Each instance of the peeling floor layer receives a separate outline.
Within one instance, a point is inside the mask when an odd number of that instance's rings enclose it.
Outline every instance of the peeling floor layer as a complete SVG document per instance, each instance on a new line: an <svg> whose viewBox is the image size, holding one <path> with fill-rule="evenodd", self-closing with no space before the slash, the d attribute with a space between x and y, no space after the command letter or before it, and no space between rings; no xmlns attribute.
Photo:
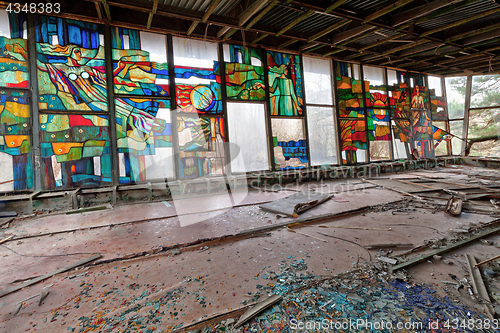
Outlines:
<svg viewBox="0 0 500 333"><path fill-rule="evenodd" d="M99 261L55 276L5 296L0 301L0 332L88 332L173 331L196 326L207 331L221 323L210 319L220 316L230 318L281 289L288 302L294 294L286 294L285 283L277 278L285 265L297 265L294 281L309 291L318 304L307 304L308 308L316 308L325 302L309 284L322 279L332 281L343 275L366 271L359 279L373 278L368 284L361 283L359 287L369 290L372 282L381 288L392 289L403 288L387 270L387 266L373 268L373 264L382 265L377 256L383 255L403 260L402 253L432 240L430 246L408 256L419 256L448 241L465 236L453 231L477 227L495 221L499 214L462 213L458 218L447 214L430 200L423 202L403 194L355 179L315 182L288 185L284 191L264 192L250 189L247 195L239 198L240 206L232 207L229 201L215 195L209 197L184 199L183 207L193 207L190 214L177 215L174 202L143 203L120 206L109 210L70 215L51 215L17 220L4 230L2 238L12 235L16 237L0 245L4 273L0 277L0 289L4 290L20 284L24 280L46 274L99 252L103 256ZM432 288L435 299L470 311L477 318L486 317L479 298L472 299L466 287L456 291L449 274L461 279L469 275L464 254L472 254L480 261L500 254L500 238L494 235L410 268L405 273L409 287ZM302 189L334 194L333 198L301 215L299 219L334 214L342 215L293 226L294 218L283 218L259 208L260 204L288 196ZM476 168L454 167L431 171L416 171L389 175L384 178L414 179L418 177L470 184L478 181ZM380 243L411 243L405 248L367 250L364 245ZM500 286L495 277L484 277L495 305ZM337 286L335 290L326 288L330 298L341 297L349 286ZM287 319L305 316L298 309L308 310L303 304L297 308L292 302L294 309ZM37 297L22 301L44 291L51 292L39 307ZM271 331L287 330L276 320ZM256 328L250 322L242 330L251 331ZM393 309L383 311L396 315L398 304ZM284 301L273 312L283 311ZM126 259L137 253L145 254L135 258ZM282 225L289 221L291 230ZM192 223L182 227L183 220Z"/></svg>

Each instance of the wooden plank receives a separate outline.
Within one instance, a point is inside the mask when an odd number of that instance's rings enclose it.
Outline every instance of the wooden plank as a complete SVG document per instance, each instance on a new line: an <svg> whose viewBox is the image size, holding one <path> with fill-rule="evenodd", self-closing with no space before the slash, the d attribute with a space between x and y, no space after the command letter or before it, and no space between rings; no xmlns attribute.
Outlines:
<svg viewBox="0 0 500 333"><path fill-rule="evenodd" d="M480 272L479 268L475 267L477 264L475 257L469 254L466 254L467 262L469 270L473 285L474 291L482 298L484 302L483 306L488 314L489 317L492 321L494 318L495 312L491 304L491 301Z"/></svg>
<svg viewBox="0 0 500 333"><path fill-rule="evenodd" d="M437 250L416 258L414 258L408 261L392 267L390 271L395 271L401 269L405 269L412 266L431 259L435 255L441 255L456 249L485 237L492 235L500 231L500 227L487 231L476 235L469 238L447 246L444 248Z"/></svg>
<svg viewBox="0 0 500 333"><path fill-rule="evenodd" d="M233 328L237 328L253 317L281 300L282 296L275 294L270 297L264 301L258 304L254 307L250 309L242 315L238 321Z"/></svg>
<svg viewBox="0 0 500 333"><path fill-rule="evenodd" d="M274 201L260 206L260 208L273 212L280 214L284 214L289 216L296 217L301 213L324 202L334 195L332 194L327 194L319 193L315 192L303 191L284 198L280 199Z"/></svg>
<svg viewBox="0 0 500 333"><path fill-rule="evenodd" d="M103 256L100 254L96 254L89 257L81 260L68 266L59 269L53 272L44 275L32 280L28 281L17 286L0 292L0 298L9 294L47 279L53 276L67 271L95 260L100 258Z"/></svg>
<svg viewBox="0 0 500 333"><path fill-rule="evenodd" d="M495 260L500 259L500 255L493 257L489 259L482 261L474 265L474 267L478 267L479 266L490 262Z"/></svg>

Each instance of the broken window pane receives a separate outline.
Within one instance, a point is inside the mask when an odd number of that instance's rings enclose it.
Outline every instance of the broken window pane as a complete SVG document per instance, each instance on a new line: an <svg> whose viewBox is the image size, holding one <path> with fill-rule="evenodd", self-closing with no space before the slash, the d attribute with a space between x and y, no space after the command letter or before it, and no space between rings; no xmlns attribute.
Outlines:
<svg viewBox="0 0 500 333"><path fill-rule="evenodd" d="M331 60L320 59L308 57L303 57L304 69L304 82L307 104L333 105L332 96L331 64Z"/></svg>
<svg viewBox="0 0 500 333"><path fill-rule="evenodd" d="M307 145L304 130L304 121L301 119L271 118L275 162L276 170L285 170L306 168L308 160L307 155Z"/></svg>

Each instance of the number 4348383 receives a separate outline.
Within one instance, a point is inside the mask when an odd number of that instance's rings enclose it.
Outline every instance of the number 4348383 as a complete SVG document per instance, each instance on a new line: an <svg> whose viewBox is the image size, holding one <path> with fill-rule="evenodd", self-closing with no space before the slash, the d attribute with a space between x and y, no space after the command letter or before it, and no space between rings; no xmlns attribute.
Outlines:
<svg viewBox="0 0 500 333"><path fill-rule="evenodd" d="M27 4L13 3L9 3L6 9L7 12L12 13L22 13L20 12L26 13L37 14L35 13L42 14L49 14L53 13L56 14L60 13L60 3L31 3Z"/></svg>

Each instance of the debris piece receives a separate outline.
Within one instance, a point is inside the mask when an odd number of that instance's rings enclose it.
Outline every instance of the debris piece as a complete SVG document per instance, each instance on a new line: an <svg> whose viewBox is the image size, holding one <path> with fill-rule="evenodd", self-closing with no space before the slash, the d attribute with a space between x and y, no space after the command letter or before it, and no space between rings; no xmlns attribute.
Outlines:
<svg viewBox="0 0 500 333"><path fill-rule="evenodd" d="M442 260L443 263L449 265L453 265L454 263L453 261L448 259L446 259Z"/></svg>
<svg viewBox="0 0 500 333"><path fill-rule="evenodd" d="M381 244L370 244L362 245L366 248L369 249L373 249L392 248L399 248L410 247L414 245L411 243L383 243Z"/></svg>
<svg viewBox="0 0 500 333"><path fill-rule="evenodd" d="M490 199L490 201L492 204L496 209L500 209L500 200L494 199Z"/></svg>
<svg viewBox="0 0 500 333"><path fill-rule="evenodd" d="M162 201L163 204L167 207L171 207L171 205L166 201Z"/></svg>
<svg viewBox="0 0 500 333"><path fill-rule="evenodd" d="M493 245L494 243L493 241L484 239L481 239L480 242L486 245Z"/></svg>
<svg viewBox="0 0 500 333"><path fill-rule="evenodd" d="M172 255L177 256L175 255L180 255L181 253L182 252L177 249L173 249L172 251Z"/></svg>
<svg viewBox="0 0 500 333"><path fill-rule="evenodd" d="M7 225L14 220L14 217L9 217L5 218L0 218L0 226L2 226L2 229L4 225Z"/></svg>
<svg viewBox="0 0 500 333"><path fill-rule="evenodd" d="M103 256L100 254L96 254L89 257L81 260L68 266L64 267L35 279L28 281L22 284L15 287L10 288L1 292L0 293L0 298L11 293L22 289L26 287L37 283L47 279L53 276L67 271L95 260L100 258Z"/></svg>
<svg viewBox="0 0 500 333"><path fill-rule="evenodd" d="M295 206L293 211L292 216L296 218L298 217L300 213L318 204L318 200L312 200L312 201L305 203L300 203L296 205Z"/></svg>
<svg viewBox="0 0 500 333"><path fill-rule="evenodd" d="M87 212L97 211L101 210L112 209L112 207L109 203L105 205L90 207L83 208L72 210L70 210L66 212L66 215L82 213Z"/></svg>
<svg viewBox="0 0 500 333"><path fill-rule="evenodd" d="M460 215L462 211L463 200L461 198L451 197L448 201L447 206L446 204L445 212L455 216Z"/></svg>
<svg viewBox="0 0 500 333"><path fill-rule="evenodd" d="M397 264L398 260L396 259L391 258L382 256L377 259L380 261L385 262L393 265Z"/></svg>
<svg viewBox="0 0 500 333"><path fill-rule="evenodd" d="M394 271L412 266L422 262L426 261L431 258L435 255L440 255L461 247L465 245L478 240L482 238L487 237L496 233L500 230L500 228L495 228L476 235L464 240L449 245L443 248L410 260L392 267L390 271Z"/></svg>
<svg viewBox="0 0 500 333"><path fill-rule="evenodd" d="M42 306L41 305L50 292L48 291L42 291L39 295L38 306Z"/></svg>
<svg viewBox="0 0 500 333"><path fill-rule="evenodd" d="M263 247L263 249L268 251L272 251L272 248L269 248Z"/></svg>
<svg viewBox="0 0 500 333"><path fill-rule="evenodd" d="M276 213L294 217L298 217L298 214L300 214L307 210L312 208L324 202L334 195L332 194L324 194L315 192L303 191L284 198L273 201L260 206L260 208Z"/></svg>
<svg viewBox="0 0 500 333"><path fill-rule="evenodd" d="M490 269L486 269L485 268L484 273L486 276L492 278L490 277L494 277L496 276L496 272Z"/></svg>
<svg viewBox="0 0 500 333"><path fill-rule="evenodd" d="M18 304L14 312L13 313L14 316L18 314L21 309L23 305L22 301L21 303Z"/></svg>
<svg viewBox="0 0 500 333"><path fill-rule="evenodd" d="M15 235L11 235L7 237L1 240L0 239L0 244L1 244L13 238L14 236Z"/></svg>
<svg viewBox="0 0 500 333"><path fill-rule="evenodd" d="M237 328L253 317L281 300L282 296L275 294L270 297L264 301L258 304L244 313L235 325L234 328Z"/></svg>
<svg viewBox="0 0 500 333"><path fill-rule="evenodd" d="M332 197L332 199L331 200L335 202L348 202L350 201L342 198L336 197Z"/></svg>
<svg viewBox="0 0 500 333"><path fill-rule="evenodd" d="M324 228L340 228L345 229L364 230L370 230L387 231L392 231L392 228L374 228L358 227L354 227L336 226L326 226L322 225L317 227Z"/></svg>
<svg viewBox="0 0 500 333"><path fill-rule="evenodd" d="M491 300L490 299L480 272L479 268L476 267L477 263L475 257L469 254L466 254L467 263L472 280L474 292L481 297L484 301L484 307L490 318L492 321L494 318L495 312L491 304Z"/></svg>
<svg viewBox="0 0 500 333"><path fill-rule="evenodd" d="M307 236L307 237L311 237L318 240L328 243L328 241L323 239L312 236L308 234L297 231L292 229L288 226L286 227L288 231L296 233Z"/></svg>
<svg viewBox="0 0 500 333"><path fill-rule="evenodd" d="M490 262L495 260L500 259L500 255L493 257L489 259L482 261L476 264L474 267L478 267L479 266Z"/></svg>
<svg viewBox="0 0 500 333"><path fill-rule="evenodd" d="M409 215L409 212L399 211L392 211L392 215Z"/></svg>

